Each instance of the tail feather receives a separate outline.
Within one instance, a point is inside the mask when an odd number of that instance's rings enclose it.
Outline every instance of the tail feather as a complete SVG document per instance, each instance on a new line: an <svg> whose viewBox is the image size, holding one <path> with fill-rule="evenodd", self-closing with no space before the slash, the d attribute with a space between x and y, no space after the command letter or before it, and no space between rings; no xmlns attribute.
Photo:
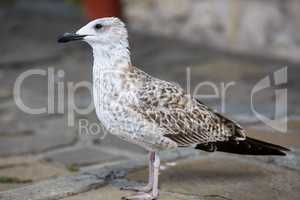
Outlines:
<svg viewBox="0 0 300 200"><path fill-rule="evenodd" d="M285 151L290 151L287 148L277 145L262 141L248 137L246 137L246 139L241 141L232 139L227 141L221 141L213 142L202 144L197 144L195 148L198 149L210 152L217 151L239 154L250 155L277 155L282 156L286 155Z"/></svg>

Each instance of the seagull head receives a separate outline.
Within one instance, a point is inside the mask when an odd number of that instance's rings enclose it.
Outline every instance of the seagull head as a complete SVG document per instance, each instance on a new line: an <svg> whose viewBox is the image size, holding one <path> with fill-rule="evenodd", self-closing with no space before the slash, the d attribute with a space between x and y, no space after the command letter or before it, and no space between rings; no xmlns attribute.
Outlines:
<svg viewBox="0 0 300 200"><path fill-rule="evenodd" d="M123 46L126 48L128 47L128 43L127 39L128 35L125 25L119 18L113 17L107 17L105 18L100 18L92 21L87 24L74 33L66 33L58 38L58 42L63 43L73 41L77 41L79 40L84 41L94 48L100 48L107 47L111 48L119 46Z"/></svg>

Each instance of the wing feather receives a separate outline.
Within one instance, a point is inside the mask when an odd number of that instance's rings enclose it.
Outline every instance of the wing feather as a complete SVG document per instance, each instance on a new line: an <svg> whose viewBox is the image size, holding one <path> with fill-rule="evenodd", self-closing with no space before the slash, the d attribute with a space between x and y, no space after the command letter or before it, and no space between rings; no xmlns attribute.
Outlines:
<svg viewBox="0 0 300 200"><path fill-rule="evenodd" d="M161 129L165 136L176 142L180 146L188 146L194 144L205 143L219 141L225 141L232 137L245 138L243 130L238 124L231 120L214 111L201 102L187 95L181 87L176 84L164 81L147 76L137 94L138 100L139 98L138 112L142 114L146 120L156 124Z"/></svg>

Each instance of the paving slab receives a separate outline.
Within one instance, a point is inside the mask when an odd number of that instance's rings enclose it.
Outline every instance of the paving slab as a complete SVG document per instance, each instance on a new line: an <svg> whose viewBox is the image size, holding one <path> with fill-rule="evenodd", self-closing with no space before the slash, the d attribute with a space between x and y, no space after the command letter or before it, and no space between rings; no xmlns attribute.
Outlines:
<svg viewBox="0 0 300 200"><path fill-rule="evenodd" d="M65 118L58 117L56 118L45 118L47 119L36 118L36 121L33 117L30 121L25 120L22 122L14 120L10 121L4 128L3 125L0 129L0 156L6 156L19 154L30 153L36 153L45 151L51 149L71 145L76 141L77 137L77 132L74 128L66 126Z"/></svg>
<svg viewBox="0 0 300 200"><path fill-rule="evenodd" d="M41 180L47 179L48 178L61 176L70 174L70 173L65 166L59 163L51 163L43 161L37 161L29 164L19 165L11 167L5 168L0 169L0 176L3 177L7 177L16 178L20 180L35 182Z"/></svg>
<svg viewBox="0 0 300 200"><path fill-rule="evenodd" d="M53 178L46 180L30 185L12 190L0 192L0 199L3 200L53 200L60 199L64 197L81 193L95 189L106 185L109 180L117 178L123 178L125 174L123 171L118 171L110 170L103 168L102 170L98 170L97 173L89 172L85 172L70 176L62 176L57 178Z"/></svg>
<svg viewBox="0 0 300 200"><path fill-rule="evenodd" d="M29 164L35 162L39 160L37 157L30 155L24 155L20 156L16 156L6 157L1 157L0 160L0 169L7 168L20 165L24 165Z"/></svg>
<svg viewBox="0 0 300 200"><path fill-rule="evenodd" d="M85 175L78 177L79 176L73 177L61 177L57 179L51 179L47 181L41 182L38 186L32 185L21 188L0 193L0 200L25 200L32 199L30 200L49 199L58 199L68 195L74 194L87 191L92 187L98 187L104 184L103 180L99 180L97 177L89 175Z"/></svg>
<svg viewBox="0 0 300 200"><path fill-rule="evenodd" d="M69 150L62 151L45 157L46 159L65 164L66 165L87 165L96 164L107 163L115 161L119 161L129 159L121 154L119 155L112 154L106 151L104 151L98 148L89 146L82 146L84 147L72 148Z"/></svg>
<svg viewBox="0 0 300 200"><path fill-rule="evenodd" d="M225 159L217 156L211 156L194 160L183 160L172 162L163 162L160 177L160 200L167 200L171 199L180 200L224 200L243 199L247 200L272 199L277 200L286 199L291 200L298 199L300 192L300 175L299 171L273 165L274 164L253 163L248 161L244 158L229 158ZM147 177L148 169L144 168L131 173L124 179L117 179L107 186L94 190L65 198L62 200L77 200L81 199L94 200L117 200L121 197L131 194L132 192L119 190L119 187L126 185L146 184L145 183Z"/></svg>
<svg viewBox="0 0 300 200"><path fill-rule="evenodd" d="M253 162L252 156L234 157L217 154L201 155L189 159L173 161L162 161L160 180L161 195L161 199L205 199L209 200L228 199L243 199L247 200L258 199L298 199L300 188L300 175L299 170L295 170L290 168L277 166L272 163L257 162ZM113 200L129 194L129 192L123 191L119 191L118 187L125 185L142 184L146 181L148 170L145 166L146 160L132 160L98 169L83 170L80 174L72 176L52 179L21 188L0 193L1 199L21 199L37 199L41 200L46 199L59 199L65 197L66 200L89 199L109 199ZM125 180L121 178L124 176L124 171L131 171Z"/></svg>
<svg viewBox="0 0 300 200"><path fill-rule="evenodd" d="M13 189L23 187L27 185L30 185L36 182L50 178L71 174L73 174L66 167L61 164L57 163L51 163L43 161L35 161L31 162L15 163L12 165L4 165L0 166L0 191L12 190Z"/></svg>
<svg viewBox="0 0 300 200"><path fill-rule="evenodd" d="M24 183L1 183L0 186L0 192L3 191L12 190L18 188L23 187L30 184L26 183L28 184Z"/></svg>
<svg viewBox="0 0 300 200"><path fill-rule="evenodd" d="M242 199L246 200L259 199L279 199L289 199L291 200L298 199L300 195L300 174L299 170L293 170L268 164L264 164L252 163L243 159L233 158L224 159L224 158L211 157L211 158L204 159L193 161L178 162L175 166L170 166L161 172L160 179L160 186L164 192L165 191L183 194L190 194L202 197L209 197L212 199L219 199L216 197L223 197L223 199ZM133 180L144 181L147 176L147 169L128 175L128 179Z"/></svg>
<svg viewBox="0 0 300 200"><path fill-rule="evenodd" d="M300 121L298 120L288 120L288 132L284 133L277 131L265 125L260 123L255 125L247 126L245 127L247 132L248 136L265 141L283 146L290 149L286 157L254 157L250 159L266 163L273 163L274 165L283 166L299 170L300 168L300 133L299 135Z"/></svg>
<svg viewBox="0 0 300 200"><path fill-rule="evenodd" d="M117 200L121 199L122 196L126 195L130 195L130 192L125 192L120 190L119 188L110 185L105 187L85 193L65 198L62 200L83 200L81 199L90 200ZM191 195L185 194L178 194L174 193L162 192L160 196L160 200L200 200L199 197Z"/></svg>

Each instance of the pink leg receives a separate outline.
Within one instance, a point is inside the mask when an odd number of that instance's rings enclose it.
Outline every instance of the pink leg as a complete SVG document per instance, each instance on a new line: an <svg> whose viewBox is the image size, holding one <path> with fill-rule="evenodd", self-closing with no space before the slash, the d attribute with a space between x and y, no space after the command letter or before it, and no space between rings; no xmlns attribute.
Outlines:
<svg viewBox="0 0 300 200"><path fill-rule="evenodd" d="M152 185L150 191L146 192L138 192L137 194L130 196L122 197L123 200L154 200L158 199L159 194L158 185L158 180L160 163L160 159L157 153L151 153L150 160L152 160L152 168L153 166L152 175L149 176L152 177ZM150 177L149 179L149 184L150 182Z"/></svg>
<svg viewBox="0 0 300 200"><path fill-rule="evenodd" d="M160 159L158 154L156 152L155 157L155 159L153 165L153 181L152 192L152 196L155 198L153 199L157 199L159 195L158 184L159 171L160 167Z"/></svg>
<svg viewBox="0 0 300 200"><path fill-rule="evenodd" d="M153 184L153 175L154 171L153 173L154 168L153 165L155 157L155 153L154 152L150 152L149 155L149 173L148 184L145 186L137 186L135 187L125 186L119 189L124 190L128 190L140 192L150 192L152 190Z"/></svg>

